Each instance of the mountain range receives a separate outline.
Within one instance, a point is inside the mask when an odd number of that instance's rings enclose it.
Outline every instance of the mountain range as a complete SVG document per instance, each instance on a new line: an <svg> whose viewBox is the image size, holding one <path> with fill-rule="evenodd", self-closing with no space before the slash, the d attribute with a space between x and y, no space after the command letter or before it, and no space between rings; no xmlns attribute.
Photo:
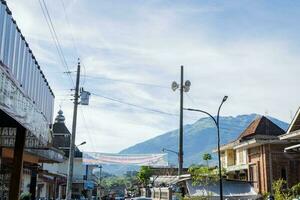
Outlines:
<svg viewBox="0 0 300 200"><path fill-rule="evenodd" d="M216 148L217 142L217 131L214 123L209 117L205 117L200 119L192 124L188 124L184 126L184 166L187 167L193 164L200 164L202 161L202 155L205 153L212 153L212 149ZM122 154L138 154L157 153L161 153L163 148L169 149L177 152L178 146L178 129L168 132L125 149L120 152ZM220 136L222 144L229 142L237 138L242 131L254 120L261 115L255 114L250 114L246 115L239 115L235 117L220 117ZM269 116L267 117L280 127L285 130L287 129L288 125L287 123ZM168 160L169 164L176 165L177 163L177 155L174 153L168 153ZM217 155L213 155L214 158Z"/></svg>

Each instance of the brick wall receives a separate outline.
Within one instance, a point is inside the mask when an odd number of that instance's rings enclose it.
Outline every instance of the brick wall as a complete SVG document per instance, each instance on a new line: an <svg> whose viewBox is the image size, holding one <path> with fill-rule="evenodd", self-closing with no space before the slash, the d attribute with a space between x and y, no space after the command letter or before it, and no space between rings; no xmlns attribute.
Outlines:
<svg viewBox="0 0 300 200"><path fill-rule="evenodd" d="M281 178L286 179L289 187L292 186L300 181L300 153L284 153L284 149L287 145L277 144L266 144L260 146L248 149L248 153L249 167L248 174L249 180L254 177L254 186L256 190L260 193L271 192L271 186L272 182Z"/></svg>

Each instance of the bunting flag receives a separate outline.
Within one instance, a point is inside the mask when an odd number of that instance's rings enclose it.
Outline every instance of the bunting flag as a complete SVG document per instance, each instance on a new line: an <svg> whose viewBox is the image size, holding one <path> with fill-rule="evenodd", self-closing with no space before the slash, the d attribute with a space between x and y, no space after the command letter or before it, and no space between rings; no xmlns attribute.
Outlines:
<svg viewBox="0 0 300 200"><path fill-rule="evenodd" d="M152 166L159 167L168 166L167 158L167 154L113 154L109 153L87 152L83 152L83 164L88 165L112 164L130 165L147 166Z"/></svg>

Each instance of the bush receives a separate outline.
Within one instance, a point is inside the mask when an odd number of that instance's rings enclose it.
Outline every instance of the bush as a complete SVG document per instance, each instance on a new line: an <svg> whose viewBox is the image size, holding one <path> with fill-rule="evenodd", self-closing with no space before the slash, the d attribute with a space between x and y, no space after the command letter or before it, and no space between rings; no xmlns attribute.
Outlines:
<svg viewBox="0 0 300 200"><path fill-rule="evenodd" d="M23 192L20 196L20 200L31 200L31 194L28 192Z"/></svg>
<svg viewBox="0 0 300 200"><path fill-rule="evenodd" d="M192 197L184 197L183 200L209 200L210 198L211 197L199 196L194 196Z"/></svg>

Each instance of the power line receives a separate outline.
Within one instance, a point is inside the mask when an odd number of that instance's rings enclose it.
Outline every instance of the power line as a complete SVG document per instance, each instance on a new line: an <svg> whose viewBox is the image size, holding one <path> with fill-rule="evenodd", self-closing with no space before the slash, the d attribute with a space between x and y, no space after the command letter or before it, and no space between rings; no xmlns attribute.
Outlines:
<svg viewBox="0 0 300 200"><path fill-rule="evenodd" d="M83 124L87 132L88 138L92 145L93 151L97 150L95 148L94 140L91 138L91 134L90 130L87 125L85 116L82 108L80 107L79 107L81 112L81 116L83 120Z"/></svg>
<svg viewBox="0 0 300 200"><path fill-rule="evenodd" d="M150 87L156 87L160 88L169 89L169 87L162 85L153 84L149 83L136 82L128 80L118 79L109 78L101 76L96 76L86 75L87 78L94 79L99 79L111 81L120 82L130 84L145 86Z"/></svg>
<svg viewBox="0 0 300 200"><path fill-rule="evenodd" d="M116 102L127 105L141 109L146 110L148 111L157 113L167 115L174 116L178 117L178 114L170 113L159 110L158 110L151 108L146 107L131 103L127 102L117 99L94 93L91 93L94 95L108 100Z"/></svg>
<svg viewBox="0 0 300 200"><path fill-rule="evenodd" d="M69 28L71 31L71 38L75 52L75 53L77 56L78 58L79 56L79 52L77 46L78 46L74 37L73 31L73 27L72 24L71 24L67 14L66 8L64 2L64 0L61 0L62 5L65 16L66 21L68 26L69 26Z"/></svg>
<svg viewBox="0 0 300 200"><path fill-rule="evenodd" d="M67 13L65 3L64 5L64 0L61 0L61 2L63 9L65 17L65 19L69 28L71 31L70 30L71 35L71 39L75 52L76 55L79 59L80 55L79 57L78 45L75 39L73 32L73 28L72 23L71 24ZM83 62L81 60L81 65L82 65L84 70L83 71L83 80L81 85L84 85L86 81L86 68Z"/></svg>
<svg viewBox="0 0 300 200"><path fill-rule="evenodd" d="M54 26L52 22L51 15L50 17L49 11L45 2L43 1L45 0L39 0L39 3L44 16L49 29L53 40L59 56L60 60L61 61L63 66L65 67L67 71L70 71L67 63L63 52L56 32ZM70 74L68 74L70 79L72 83L72 86L74 86L74 82Z"/></svg>

